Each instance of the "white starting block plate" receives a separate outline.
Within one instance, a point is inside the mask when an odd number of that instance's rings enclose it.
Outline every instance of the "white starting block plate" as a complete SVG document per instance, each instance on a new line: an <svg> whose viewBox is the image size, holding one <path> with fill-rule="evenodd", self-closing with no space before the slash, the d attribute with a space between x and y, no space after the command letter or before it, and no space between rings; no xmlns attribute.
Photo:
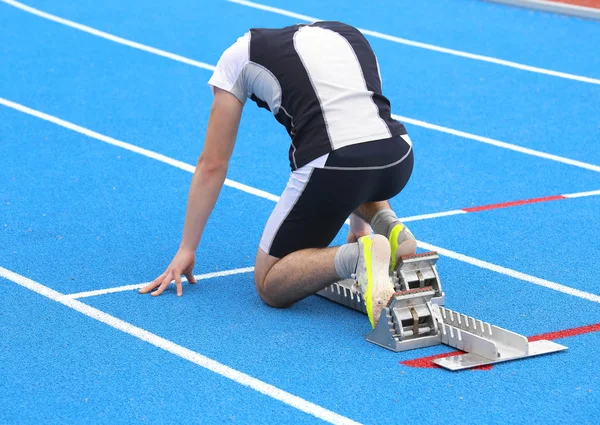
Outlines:
<svg viewBox="0 0 600 425"><path fill-rule="evenodd" d="M528 355L520 355L501 358L493 360L474 353L468 353L432 360L432 362L446 369L454 371L489 365L497 363L551 353L560 351L567 350L567 347L548 340L540 340L528 343L529 351Z"/></svg>

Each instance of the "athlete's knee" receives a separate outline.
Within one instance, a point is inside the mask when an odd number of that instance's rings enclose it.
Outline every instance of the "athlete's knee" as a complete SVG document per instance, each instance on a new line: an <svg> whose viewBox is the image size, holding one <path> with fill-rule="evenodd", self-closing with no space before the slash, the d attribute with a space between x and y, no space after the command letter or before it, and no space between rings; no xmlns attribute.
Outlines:
<svg viewBox="0 0 600 425"><path fill-rule="evenodd" d="M262 301L266 304L272 307L277 308L286 308L291 306L292 304L282 301L279 296L279 292L269 280L268 275L263 279L257 279L255 274L255 284L257 292Z"/></svg>
<svg viewBox="0 0 600 425"><path fill-rule="evenodd" d="M256 288L259 296L263 302L271 307L278 308L287 308L291 304L283 303L276 298L274 292L269 290L268 285L259 285L257 282Z"/></svg>
<svg viewBox="0 0 600 425"><path fill-rule="evenodd" d="M273 267L280 259L270 256L263 251L259 249L255 265L254 275L254 279L257 293L263 302L272 307L279 308L285 308L290 306L292 304L283 303L277 298L278 290L271 281L270 283L269 273Z"/></svg>

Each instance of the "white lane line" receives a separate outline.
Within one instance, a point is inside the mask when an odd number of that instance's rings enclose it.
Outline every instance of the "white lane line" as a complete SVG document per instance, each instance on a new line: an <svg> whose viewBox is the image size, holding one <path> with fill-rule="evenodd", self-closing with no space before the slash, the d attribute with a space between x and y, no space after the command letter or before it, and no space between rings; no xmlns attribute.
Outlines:
<svg viewBox="0 0 600 425"><path fill-rule="evenodd" d="M551 160L595 171L600 171L600 167L595 165L586 163L579 161L526 148L516 145L442 126L411 118L393 114L392 117L405 123L453 135L526 154ZM67 25L73 28L81 30L121 44L136 48L200 68L210 70L214 70L215 66L177 55L106 33L38 10L22 4L13 0L0 0L0 1L14 6L26 11L33 13L38 16L49 19L55 22ZM230 181L231 186L238 183ZM304 15L298 15L299 18Z"/></svg>
<svg viewBox="0 0 600 425"><path fill-rule="evenodd" d="M355 421L317 405L223 364L159 336L76 300L67 298L62 294L30 279L4 268L0 266L0 276L49 299L55 301L89 317L180 357L215 373L272 398L280 401L303 412L333 424L358 424Z"/></svg>
<svg viewBox="0 0 600 425"><path fill-rule="evenodd" d="M64 298L69 299L78 299L126 291L138 289L146 285L151 282L143 282L145 283L134 284L95 290L68 294L64 295ZM193 275L197 281L219 277L230 276L238 274L250 273L254 271L254 267L247 267L245 268L241 268L197 275ZM187 281L187 278L182 278L182 281Z"/></svg>
<svg viewBox="0 0 600 425"><path fill-rule="evenodd" d="M426 214L405 217L399 218L403 222L418 221L442 217L493 210L503 208L509 208L526 205L530 205L534 203L543 202L550 202L562 199L576 198L596 196L600 196L600 190L595 190L593 191L579 192L567 194L563 194L554 196L524 200L509 201L496 204L488 205L473 206L455 210Z"/></svg>
<svg viewBox="0 0 600 425"><path fill-rule="evenodd" d="M451 210L449 211L418 215L399 218L403 222L418 221L442 217L462 214L466 214L468 212L461 210Z"/></svg>
<svg viewBox="0 0 600 425"><path fill-rule="evenodd" d="M521 70L582 82L593 84L600 85L600 79L593 78L562 72L542 68L482 55L476 54L415 41L386 34L375 31L358 28L363 34L401 44L419 48L471 59L495 64L509 67ZM322 21L322 19L299 14L283 9L269 6L245 0L226 0L226 1L244 6L298 19L309 22Z"/></svg>
<svg viewBox="0 0 600 425"><path fill-rule="evenodd" d="M393 118L404 123L413 125L445 133L479 142L514 151L529 155L546 159L585 169L597 172L600 172L600 166L555 155L504 142L490 138L477 135L437 125L403 116L392 114Z"/></svg>
<svg viewBox="0 0 600 425"><path fill-rule="evenodd" d="M110 34L85 25L50 14L13 0L0 0L1 2L37 16L57 23L62 24L111 41L144 51L168 58L180 62L208 70L214 71L215 67L212 65L191 59L153 47Z"/></svg>
<svg viewBox="0 0 600 425"><path fill-rule="evenodd" d="M563 293L598 303L600 303L600 295L594 294L576 289L560 284L543 279L497 265L442 248L419 240L418 245L419 247L429 251L435 251L442 255L485 269L509 276L527 282Z"/></svg>
<svg viewBox="0 0 600 425"><path fill-rule="evenodd" d="M577 198L582 197L595 196L600 195L600 190L596 190L594 191L583 192L568 194L564 194L563 196L567 198Z"/></svg>
<svg viewBox="0 0 600 425"><path fill-rule="evenodd" d="M76 299L132 290L138 289L148 284L148 281L143 283L121 286L70 294L65 295L65 298ZM435 213L410 216L399 218L403 222L410 222L470 213L475 213L480 211L472 211L462 209ZM195 275L196 280L200 280L243 273L253 272L253 267L242 268L210 273L199 275ZM559 199L578 198L583 197L596 196L600 195L600 189L594 191L582 192L560 195L558 195L564 197ZM528 203L524 204L506 205L509 204L514 204L515 201L498 204L496 204L496 208L487 208L481 211L489 211L494 209L524 205L529 205ZM349 225L349 218L344 224ZM549 199L550 202L558 199ZM181 281L187 281L183 277ZM472 209L478 207L468 207Z"/></svg>
<svg viewBox="0 0 600 425"><path fill-rule="evenodd" d="M141 147L115 139L61 119L0 97L0 104L27 114L41 119L84 135L91 138L107 143L164 163L194 174L195 168L194 166L183 162ZM266 192L226 178L225 185L275 202L279 200L278 196Z"/></svg>
<svg viewBox="0 0 600 425"><path fill-rule="evenodd" d="M190 172L194 172L192 166L151 151L123 142L108 137L60 119L7 100L0 98L0 103L6 106L45 120L93 138L128 150L148 157ZM231 186L251 194L277 202L279 197L264 191L237 183L242 187ZM495 269L490 269L506 275L530 282L529 278L523 279L516 276L529 276L500 266L490 265L496 267ZM574 289L570 295L578 296L579 293L588 294ZM463 255L447 250L443 251L459 256ZM451 215L457 214L453 210ZM483 262L480 264L491 264ZM502 271L508 271L511 273L506 273ZM581 298L589 299L586 296ZM593 297L597 295L589 294Z"/></svg>

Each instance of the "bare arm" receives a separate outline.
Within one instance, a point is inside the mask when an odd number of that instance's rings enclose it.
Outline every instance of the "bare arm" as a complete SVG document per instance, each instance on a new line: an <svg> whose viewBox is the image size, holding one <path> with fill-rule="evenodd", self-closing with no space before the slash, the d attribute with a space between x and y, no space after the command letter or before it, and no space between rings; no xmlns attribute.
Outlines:
<svg viewBox="0 0 600 425"><path fill-rule="evenodd" d="M184 274L190 283L196 283L192 273L195 260L195 253L209 217L214 207L226 177L229 161L234 147L243 106L239 100L229 92L215 88L215 94L211 110L203 151L199 157L189 190L183 234L179 249L168 268L157 278L138 292L146 293L158 287L151 295L159 295L165 290L173 279L176 283L178 295L182 295L181 274Z"/></svg>
<svg viewBox="0 0 600 425"><path fill-rule="evenodd" d="M225 180L229 162L235 143L242 110L242 105L237 98L230 93L216 88L215 96L210 115L204 149L198 160L189 193L181 248L193 251L196 250L207 221L216 203L219 194Z"/></svg>

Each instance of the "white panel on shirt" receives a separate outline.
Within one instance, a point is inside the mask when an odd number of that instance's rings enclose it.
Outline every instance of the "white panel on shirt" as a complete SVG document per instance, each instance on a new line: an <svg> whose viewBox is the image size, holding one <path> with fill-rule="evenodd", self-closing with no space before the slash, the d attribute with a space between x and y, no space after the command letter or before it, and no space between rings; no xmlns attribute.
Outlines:
<svg viewBox="0 0 600 425"><path fill-rule="evenodd" d="M379 116L379 111L372 98L372 92L368 91L361 67L354 51L347 40L336 32L324 28L302 27L294 36L294 46L300 57L320 102L328 132L333 149L364 142L392 137L388 127Z"/></svg>
<svg viewBox="0 0 600 425"><path fill-rule="evenodd" d="M250 33L247 32L228 48L224 52L218 62L214 72L208 83L214 91L213 87L217 87L232 93L244 104L248 94L243 79L239 77L249 61L249 53Z"/></svg>
<svg viewBox="0 0 600 425"><path fill-rule="evenodd" d="M266 102L273 114L277 114L280 108L282 92L279 83L272 73L265 68L249 60L250 34L249 32L237 40L234 44L225 51L217 64L216 69L208 83L212 88L217 87L227 91L234 95L244 104L249 96L254 94L260 99Z"/></svg>

